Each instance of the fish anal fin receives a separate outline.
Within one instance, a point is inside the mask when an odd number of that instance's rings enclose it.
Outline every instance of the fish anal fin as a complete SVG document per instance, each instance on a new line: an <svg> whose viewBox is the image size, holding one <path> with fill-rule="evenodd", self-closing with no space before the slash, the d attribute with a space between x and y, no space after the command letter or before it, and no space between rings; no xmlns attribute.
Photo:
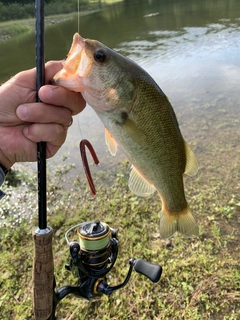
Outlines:
<svg viewBox="0 0 240 320"><path fill-rule="evenodd" d="M162 239L166 239L170 238L175 234L173 233L178 232L188 238L193 237L197 237L198 235L198 227L194 218L191 213L191 212L188 206L183 212L177 213L172 213L168 212L165 208L163 208L160 214L160 235Z"/></svg>
<svg viewBox="0 0 240 320"><path fill-rule="evenodd" d="M196 174L198 170L198 162L194 154L194 153L190 147L187 143L188 142L184 141L185 146L186 162L185 172L184 173L189 176L192 176Z"/></svg>
<svg viewBox="0 0 240 320"><path fill-rule="evenodd" d="M145 179L136 169L133 165L129 178L129 180L128 184L131 191L132 192L136 195L138 196L145 197L152 195L156 190L156 188L148 182Z"/></svg>
<svg viewBox="0 0 240 320"><path fill-rule="evenodd" d="M106 144L108 147L109 151L111 154L111 155L115 156L117 152L117 144L114 138L110 132L105 128L105 140Z"/></svg>

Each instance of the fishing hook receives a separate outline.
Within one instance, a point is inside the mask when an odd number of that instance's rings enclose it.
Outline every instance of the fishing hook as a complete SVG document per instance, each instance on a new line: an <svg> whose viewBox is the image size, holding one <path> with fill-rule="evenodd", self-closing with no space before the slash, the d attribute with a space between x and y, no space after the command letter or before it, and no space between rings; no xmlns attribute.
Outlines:
<svg viewBox="0 0 240 320"><path fill-rule="evenodd" d="M86 153L86 148L84 147L87 147L90 152L95 164L98 165L99 163L98 157L97 156L93 147L89 141L85 139L83 139L80 143L79 145L80 151L81 156L84 170L89 184L89 186L94 197L95 195L96 197L96 191L91 174L89 167L87 158Z"/></svg>

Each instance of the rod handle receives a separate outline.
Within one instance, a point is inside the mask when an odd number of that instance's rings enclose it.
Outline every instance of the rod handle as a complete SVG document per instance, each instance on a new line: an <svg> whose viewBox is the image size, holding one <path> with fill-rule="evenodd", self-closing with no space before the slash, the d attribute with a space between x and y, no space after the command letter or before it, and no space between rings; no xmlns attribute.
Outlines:
<svg viewBox="0 0 240 320"><path fill-rule="evenodd" d="M54 268L52 248L52 240L53 232L52 228L48 227L46 229L42 229L36 228L33 232L34 251L33 264L33 300L34 320L45 320L49 318L52 313L53 295L54 273Z"/></svg>

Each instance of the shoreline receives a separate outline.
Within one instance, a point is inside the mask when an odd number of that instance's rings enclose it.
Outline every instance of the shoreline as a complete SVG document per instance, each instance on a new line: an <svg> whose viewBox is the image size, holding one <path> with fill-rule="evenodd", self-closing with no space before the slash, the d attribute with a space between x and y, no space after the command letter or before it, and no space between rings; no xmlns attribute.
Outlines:
<svg viewBox="0 0 240 320"><path fill-rule="evenodd" d="M16 20L12 20L4 22L0 22L0 42L2 42L22 34L32 32L35 30L35 18L30 18L28 19ZM76 16L77 16L77 12L71 12L73 13L54 15L46 16L45 19L45 29L46 29L50 26L60 23L64 21L72 19ZM80 17L86 15L91 14L99 10L100 9L91 9L93 10L88 10L81 12L80 13Z"/></svg>
<svg viewBox="0 0 240 320"><path fill-rule="evenodd" d="M24 19L16 20L11 20L3 22L0 22L0 43L16 36L29 33L35 30L35 17L33 18ZM45 29L52 25L58 23L71 19L78 15L77 11L74 12L45 16ZM84 9L80 11L79 16L84 16L101 10L101 8L98 8L94 5L90 5L89 9ZM104 2L106 6L112 5L123 0L105 0Z"/></svg>

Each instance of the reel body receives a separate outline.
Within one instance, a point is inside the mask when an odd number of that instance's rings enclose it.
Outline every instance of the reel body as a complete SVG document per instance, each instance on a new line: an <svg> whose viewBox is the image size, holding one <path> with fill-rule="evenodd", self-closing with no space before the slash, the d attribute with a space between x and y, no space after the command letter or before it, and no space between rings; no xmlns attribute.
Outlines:
<svg viewBox="0 0 240 320"><path fill-rule="evenodd" d="M89 300L93 298L99 298L99 293L97 290L98 283L104 279L106 275L113 267L117 258L118 252L118 244L117 231L106 224L99 221L94 222L88 222L81 224L79 229L77 231L79 237L80 243L76 242L70 242L70 263L66 264L65 268L73 273L74 276L78 278L78 289L75 288L73 293L78 296Z"/></svg>

